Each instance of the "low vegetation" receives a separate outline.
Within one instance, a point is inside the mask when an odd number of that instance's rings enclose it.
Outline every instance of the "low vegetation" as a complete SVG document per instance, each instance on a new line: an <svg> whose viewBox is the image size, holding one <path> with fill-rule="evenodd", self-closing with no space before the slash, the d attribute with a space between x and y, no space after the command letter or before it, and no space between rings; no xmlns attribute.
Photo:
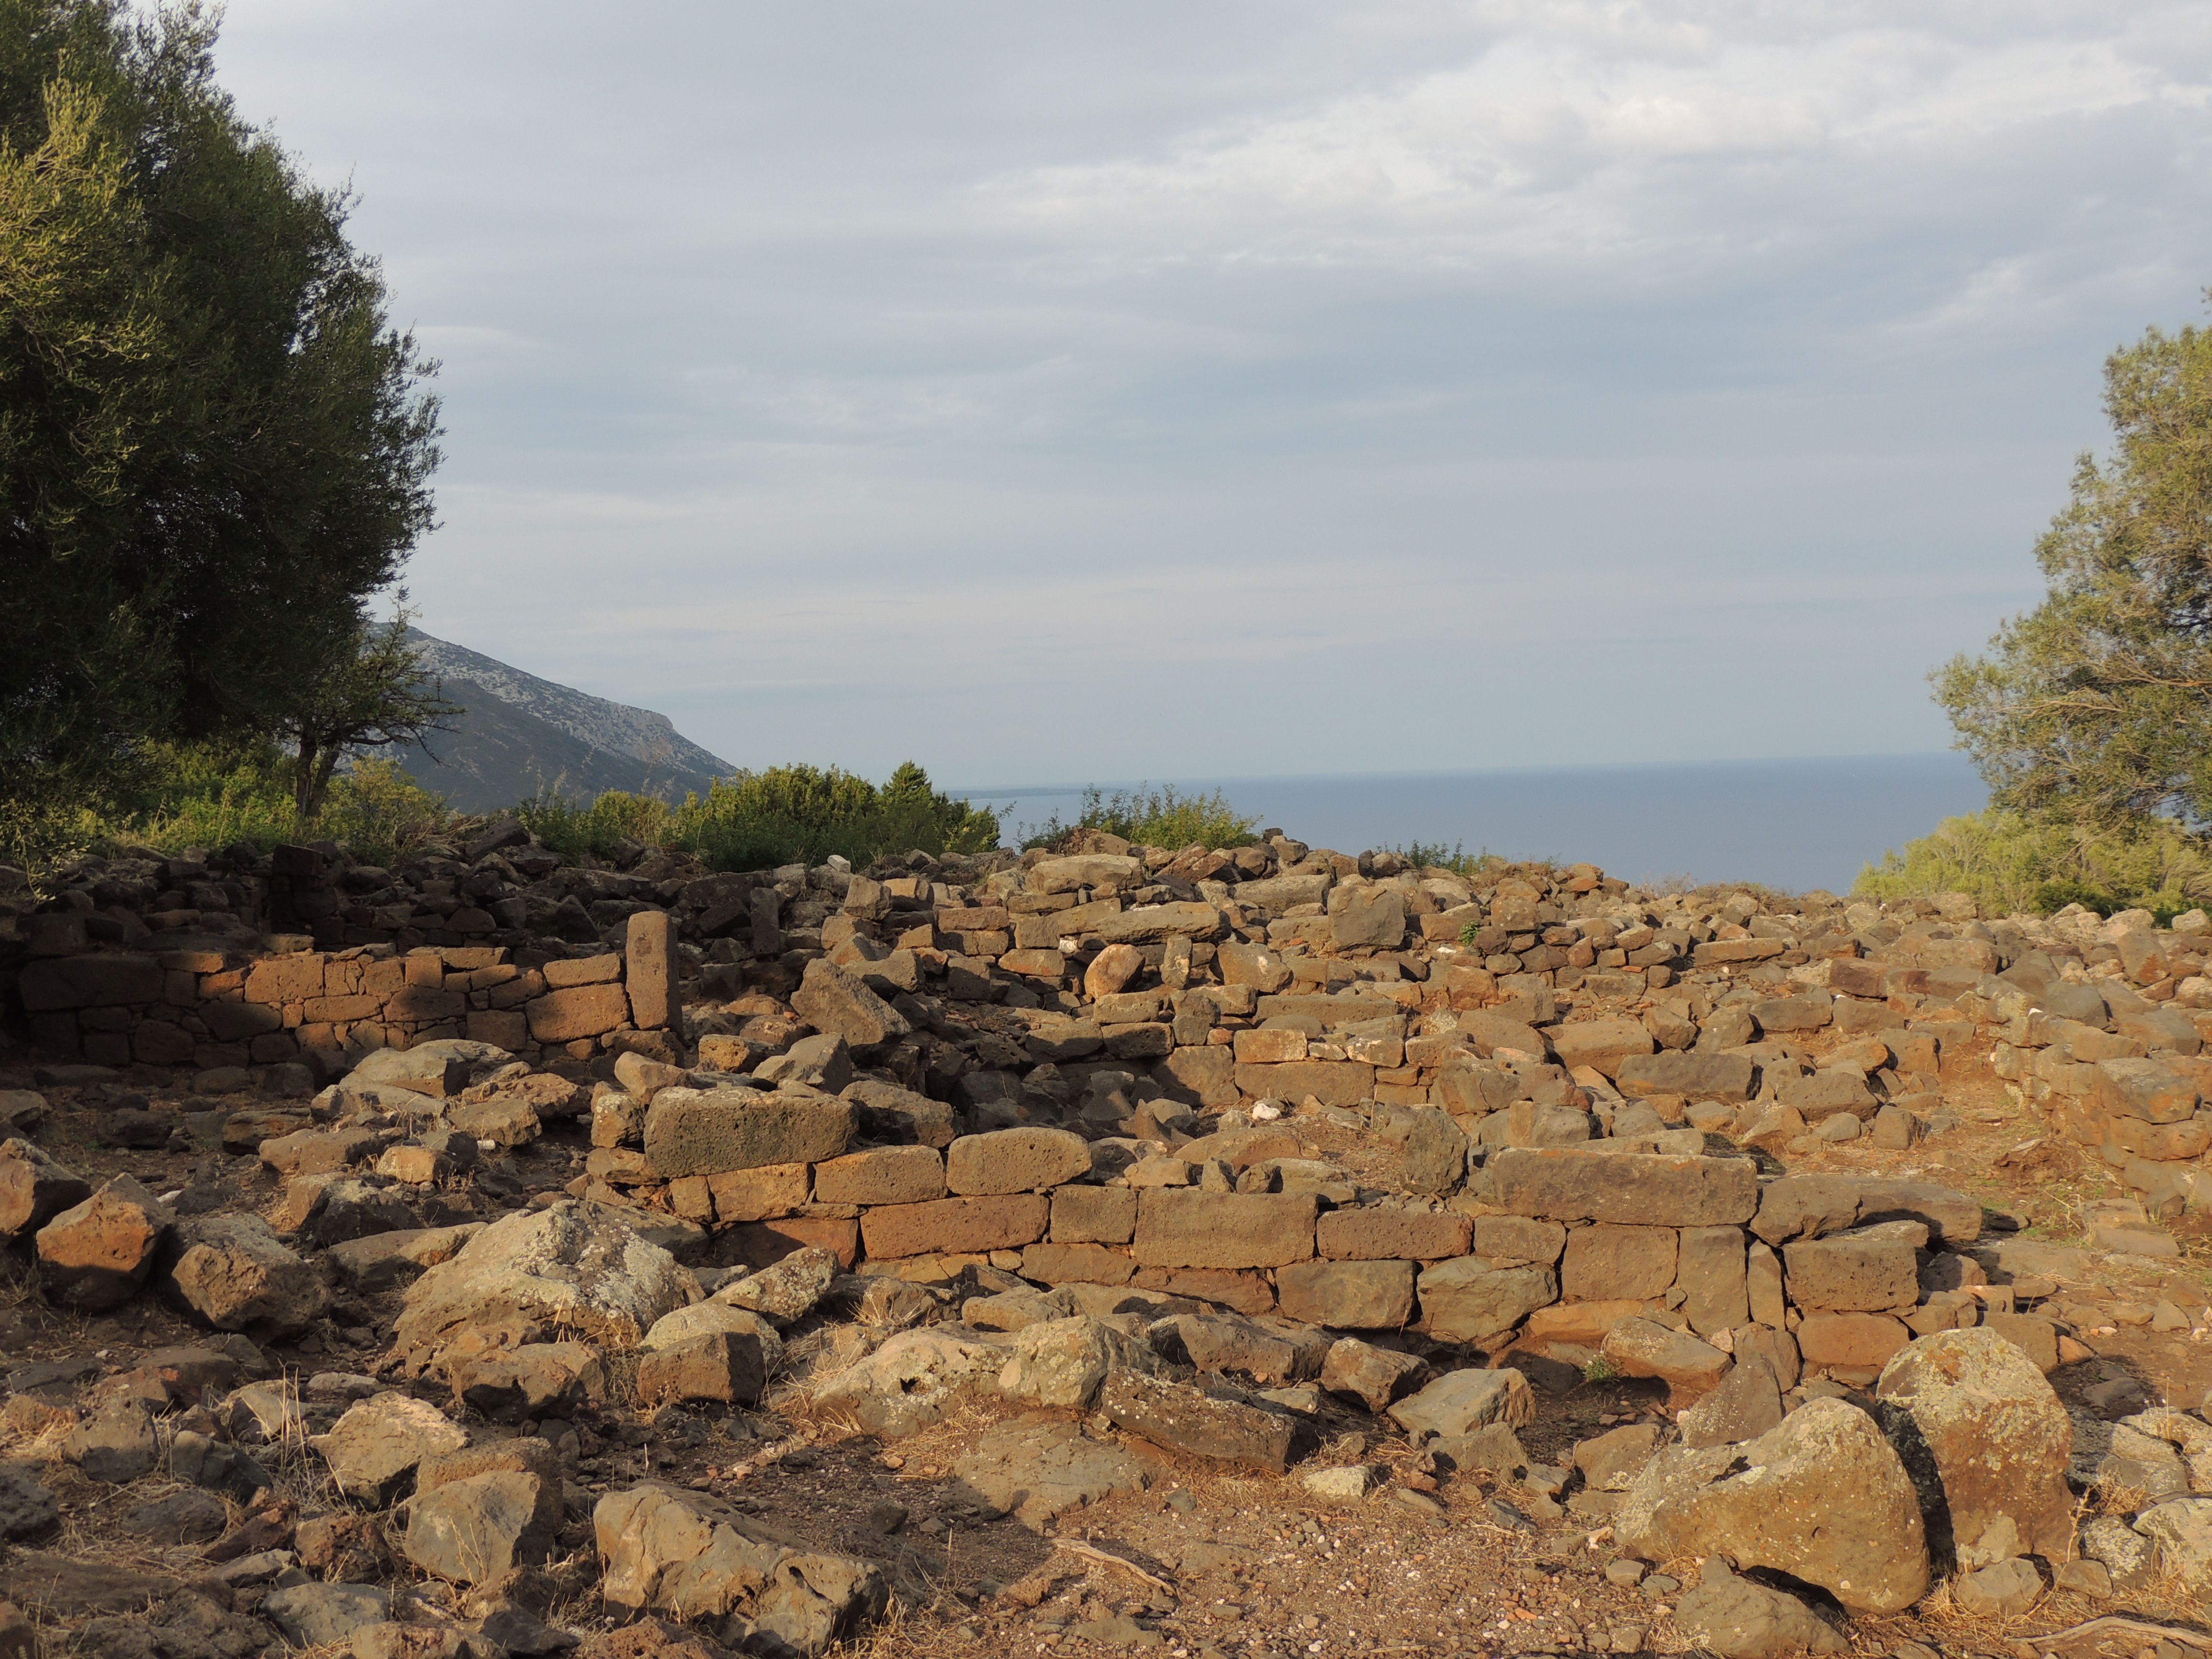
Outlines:
<svg viewBox="0 0 2212 1659"><path fill-rule="evenodd" d="M2036 817L1994 808L1978 814L1945 819L1934 832L1865 867L1853 888L1855 896L1880 900L1958 891L1972 894L1986 914L2048 913L2076 902L2104 915L2134 907L2151 910L2162 921L2212 899L2212 851L2203 839L2166 818L2126 818L2102 826L2055 816Z"/></svg>
<svg viewBox="0 0 2212 1659"><path fill-rule="evenodd" d="M607 791L587 805L546 794L521 805L517 814L546 846L568 857L617 855L626 844L694 851L716 869L757 869L797 862L816 863L836 853L861 866L881 855L918 850L935 855L984 852L1000 844L1000 814L937 792L922 768L910 762L901 765L882 787L835 768L793 765L738 773L674 805L651 797Z"/></svg>
<svg viewBox="0 0 2212 1659"><path fill-rule="evenodd" d="M1217 848L1254 844L1258 839L1259 819L1237 813L1219 788L1209 793L1182 793L1170 784L1153 788L1141 783L1134 788L1107 792L1095 786L1083 790L1081 810L1073 823L1064 823L1056 812L1042 824L1023 826L1024 848L1051 847L1078 830L1101 830L1143 845L1176 848L1196 845Z"/></svg>

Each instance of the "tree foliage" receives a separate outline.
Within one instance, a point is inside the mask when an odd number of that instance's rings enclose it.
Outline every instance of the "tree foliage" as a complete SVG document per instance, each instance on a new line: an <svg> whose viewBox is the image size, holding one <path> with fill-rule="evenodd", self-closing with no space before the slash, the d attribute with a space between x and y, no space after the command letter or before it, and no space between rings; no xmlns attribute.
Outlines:
<svg viewBox="0 0 2212 1659"><path fill-rule="evenodd" d="M15 804L82 800L111 787L162 742L276 729L293 693L359 642L367 597L389 584L430 518L437 409L421 383L434 368L388 320L379 268L345 238L346 198L309 184L276 143L242 122L213 77L214 21L193 3L135 14L117 0L0 0L0 796Z"/></svg>
<svg viewBox="0 0 2212 1659"><path fill-rule="evenodd" d="M2106 361L2104 404L2117 440L2111 457L2078 460L2069 501L2035 549L2050 590L2036 610L2006 623L1982 657L1960 656L1934 675L1936 695L2002 808L2100 822L2165 813L2198 825L2212 821L2212 331L2188 327L2173 335L2154 329Z"/></svg>
<svg viewBox="0 0 2212 1659"><path fill-rule="evenodd" d="M343 760L372 750L422 744L430 732L452 731L452 719L465 711L442 696L442 684L424 676L421 648L409 644L410 613L403 595L392 617L383 624L362 623L353 638L289 697L278 729L292 748L294 805L298 818L310 821L319 812L336 768Z"/></svg>
<svg viewBox="0 0 2212 1659"><path fill-rule="evenodd" d="M2167 916L2212 901L2212 851L2172 821L2155 817L2128 817L2105 823L1994 810L1943 820L1932 833L1864 866L1851 891L1856 896L1881 900L1966 891L1988 915L2051 912L2075 902L2104 915L2136 906Z"/></svg>

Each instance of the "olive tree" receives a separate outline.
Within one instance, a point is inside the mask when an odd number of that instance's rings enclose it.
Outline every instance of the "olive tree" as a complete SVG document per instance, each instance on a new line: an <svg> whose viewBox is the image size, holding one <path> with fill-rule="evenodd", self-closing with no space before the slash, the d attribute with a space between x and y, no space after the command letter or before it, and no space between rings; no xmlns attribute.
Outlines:
<svg viewBox="0 0 2212 1659"><path fill-rule="evenodd" d="M2081 457L2069 502L2036 545L2049 592L2039 607L2004 623L1982 657L1960 656L1934 674L1936 694L2002 807L2096 821L2167 814L2197 827L2212 821L2212 331L2185 327L2172 335L2156 329L2106 361L2104 402L2116 439L2109 458Z"/></svg>
<svg viewBox="0 0 2212 1659"><path fill-rule="evenodd" d="M136 12L115 0L0 0L0 798L15 809L99 799L154 743L279 730L299 692L360 649L370 597L390 584L431 519L438 410L422 384L434 368L389 320L380 268L348 241L344 195L315 185L272 140L244 121L214 80L214 21L191 3Z"/></svg>

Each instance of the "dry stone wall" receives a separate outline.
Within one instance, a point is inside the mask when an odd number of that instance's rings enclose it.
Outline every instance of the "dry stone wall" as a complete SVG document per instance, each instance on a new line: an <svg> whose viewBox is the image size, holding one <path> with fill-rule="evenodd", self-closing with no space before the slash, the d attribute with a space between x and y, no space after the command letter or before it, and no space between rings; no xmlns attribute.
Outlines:
<svg viewBox="0 0 2212 1659"><path fill-rule="evenodd" d="M623 949L572 958L498 946L421 946L403 954L382 944L332 951L299 950L257 956L202 941L152 952L118 951L35 957L23 964L15 983L32 1041L46 1054L111 1066L190 1067L206 1074L282 1066L303 1067L316 1082L343 1072L358 1053L454 1036L491 1044L520 1056L583 1058L624 1046L662 1050L681 1015L672 977L672 927L665 914L642 914L628 921ZM293 1080L278 1077L274 1090L283 1093Z"/></svg>

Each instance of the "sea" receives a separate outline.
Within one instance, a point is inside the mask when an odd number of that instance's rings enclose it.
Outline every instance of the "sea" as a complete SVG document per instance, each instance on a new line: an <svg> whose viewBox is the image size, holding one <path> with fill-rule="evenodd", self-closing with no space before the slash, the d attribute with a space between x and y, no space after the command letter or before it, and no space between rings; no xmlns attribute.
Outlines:
<svg viewBox="0 0 2212 1659"><path fill-rule="evenodd" d="M1865 865L1932 830L1942 818L1979 811L1988 801L1983 781L1965 756L1951 751L1883 756L1399 774L1150 780L1186 792L1222 792L1233 808L1311 845L1350 852L1419 843L1509 858L1591 863L1631 883L1754 881L1783 890L1846 892ZM1003 809L1006 843L1013 846L1054 817L1072 824L1080 814L1085 784L950 790L977 804ZM1100 781L1103 790L1138 787L1137 781Z"/></svg>

